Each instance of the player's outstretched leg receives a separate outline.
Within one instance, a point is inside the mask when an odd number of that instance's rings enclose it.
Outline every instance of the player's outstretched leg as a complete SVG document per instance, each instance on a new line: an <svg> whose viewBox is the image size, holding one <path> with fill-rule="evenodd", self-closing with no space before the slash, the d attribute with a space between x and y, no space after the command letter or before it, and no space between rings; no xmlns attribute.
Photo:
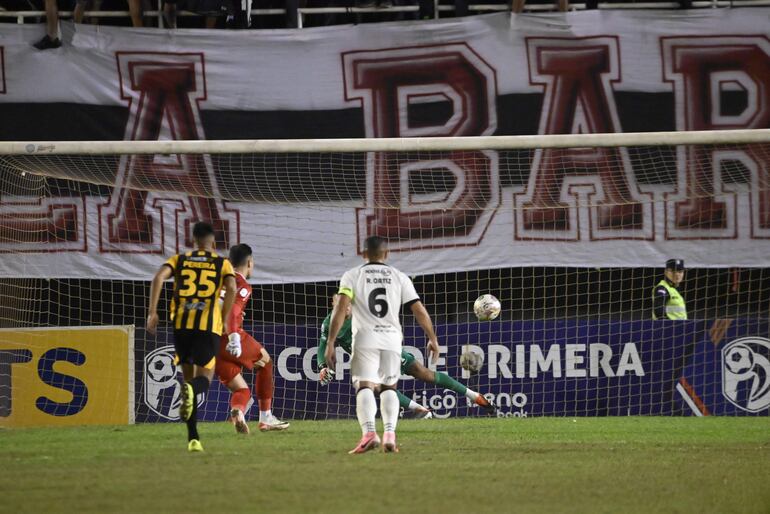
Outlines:
<svg viewBox="0 0 770 514"><path fill-rule="evenodd" d="M361 386L356 395L356 412L358 420L362 430L362 437L358 444L353 450L349 451L350 454L364 453L379 447L380 441L375 429L375 418L377 407L373 389L367 386Z"/></svg>
<svg viewBox="0 0 770 514"><path fill-rule="evenodd" d="M257 370L255 380L256 395L258 400L259 410L259 431L266 431L284 430L289 428L290 423L281 420L274 416L272 412L273 384L273 364L272 360L268 360L261 369Z"/></svg>
<svg viewBox="0 0 770 514"><path fill-rule="evenodd" d="M432 383L455 392L464 396L491 414L496 413L496 407L486 399L483 395L468 388L445 373L437 371L432 371L416 361L413 361L407 371L407 374L425 382Z"/></svg>
<svg viewBox="0 0 770 514"><path fill-rule="evenodd" d="M409 410L415 413L415 419L429 419L433 417L432 411L429 409L411 399L399 391L396 391L398 398L400 406L406 410Z"/></svg>
<svg viewBox="0 0 770 514"><path fill-rule="evenodd" d="M496 407L491 403L481 394L472 390L451 377L445 373L437 371L434 372L435 380L435 384L453 391L464 396L484 409L490 414L494 414L496 411Z"/></svg>
<svg viewBox="0 0 770 514"><path fill-rule="evenodd" d="M380 396L380 404L381 414L384 426L383 443L383 450L386 452L398 452L398 448L396 442L396 436L395 432L398 419L399 403L398 396L395 390L391 389L386 389L381 391Z"/></svg>

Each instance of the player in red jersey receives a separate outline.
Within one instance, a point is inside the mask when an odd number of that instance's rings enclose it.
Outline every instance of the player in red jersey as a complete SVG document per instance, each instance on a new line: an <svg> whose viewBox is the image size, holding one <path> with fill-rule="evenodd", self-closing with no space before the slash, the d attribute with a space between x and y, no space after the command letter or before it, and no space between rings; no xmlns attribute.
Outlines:
<svg viewBox="0 0 770 514"><path fill-rule="evenodd" d="M249 387L242 374L242 369L255 369L255 380L254 387L259 407L259 429L263 431L288 429L289 423L278 419L271 412L273 392L273 363L271 357L258 341L243 330L243 320L247 303L253 291L247 281L253 269L252 249L246 243L232 246L229 253L229 259L235 271L236 279L236 290L235 301L226 322L226 333L231 334L230 339L222 336L216 363L216 373L221 381L231 392L231 401L230 420L234 425L238 433L249 434L249 428L244 416L250 397ZM231 337L233 333L240 335L239 339Z"/></svg>

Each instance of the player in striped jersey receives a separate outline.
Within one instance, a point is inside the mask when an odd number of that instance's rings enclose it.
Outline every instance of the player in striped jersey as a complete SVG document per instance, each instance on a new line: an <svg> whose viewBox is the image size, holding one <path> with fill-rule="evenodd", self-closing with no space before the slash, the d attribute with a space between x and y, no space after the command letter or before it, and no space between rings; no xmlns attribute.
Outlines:
<svg viewBox="0 0 770 514"><path fill-rule="evenodd" d="M197 395L207 391L213 376L220 336L223 332L223 321L229 315L235 296L236 284L234 271L229 261L215 253L215 231L209 223L199 222L194 225L193 236L196 250L172 256L159 269L152 281L146 330L154 336L159 320L157 309L164 281L173 277L173 296L170 307L170 317L174 325L174 344L177 362L181 364L184 378L180 416L186 423L188 431L188 451L203 451L197 428ZM224 287L225 293L224 302L219 303L220 292ZM234 340L239 338L239 334L233 333L229 337Z"/></svg>

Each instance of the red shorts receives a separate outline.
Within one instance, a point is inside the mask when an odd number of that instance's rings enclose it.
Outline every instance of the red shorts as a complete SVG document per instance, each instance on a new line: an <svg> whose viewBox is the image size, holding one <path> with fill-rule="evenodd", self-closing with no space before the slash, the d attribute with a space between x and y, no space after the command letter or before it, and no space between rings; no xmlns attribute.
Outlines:
<svg viewBox="0 0 770 514"><path fill-rule="evenodd" d="M221 336L219 350L216 360L216 373L223 384L227 384L240 373L243 367L250 370L254 368L254 363L262 358L262 345L258 341L248 334L241 330L240 331L242 352L240 357L236 358L226 351L226 346L228 342L227 336Z"/></svg>

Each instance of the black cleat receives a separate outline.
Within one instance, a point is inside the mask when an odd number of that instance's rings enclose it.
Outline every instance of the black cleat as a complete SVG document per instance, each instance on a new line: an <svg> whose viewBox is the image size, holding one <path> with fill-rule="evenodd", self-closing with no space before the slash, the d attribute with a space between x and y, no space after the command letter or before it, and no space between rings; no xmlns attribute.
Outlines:
<svg viewBox="0 0 770 514"><path fill-rule="evenodd" d="M58 48L62 46L62 41L58 38L52 38L46 34L44 37L32 45L37 49L42 50L53 49Z"/></svg>

